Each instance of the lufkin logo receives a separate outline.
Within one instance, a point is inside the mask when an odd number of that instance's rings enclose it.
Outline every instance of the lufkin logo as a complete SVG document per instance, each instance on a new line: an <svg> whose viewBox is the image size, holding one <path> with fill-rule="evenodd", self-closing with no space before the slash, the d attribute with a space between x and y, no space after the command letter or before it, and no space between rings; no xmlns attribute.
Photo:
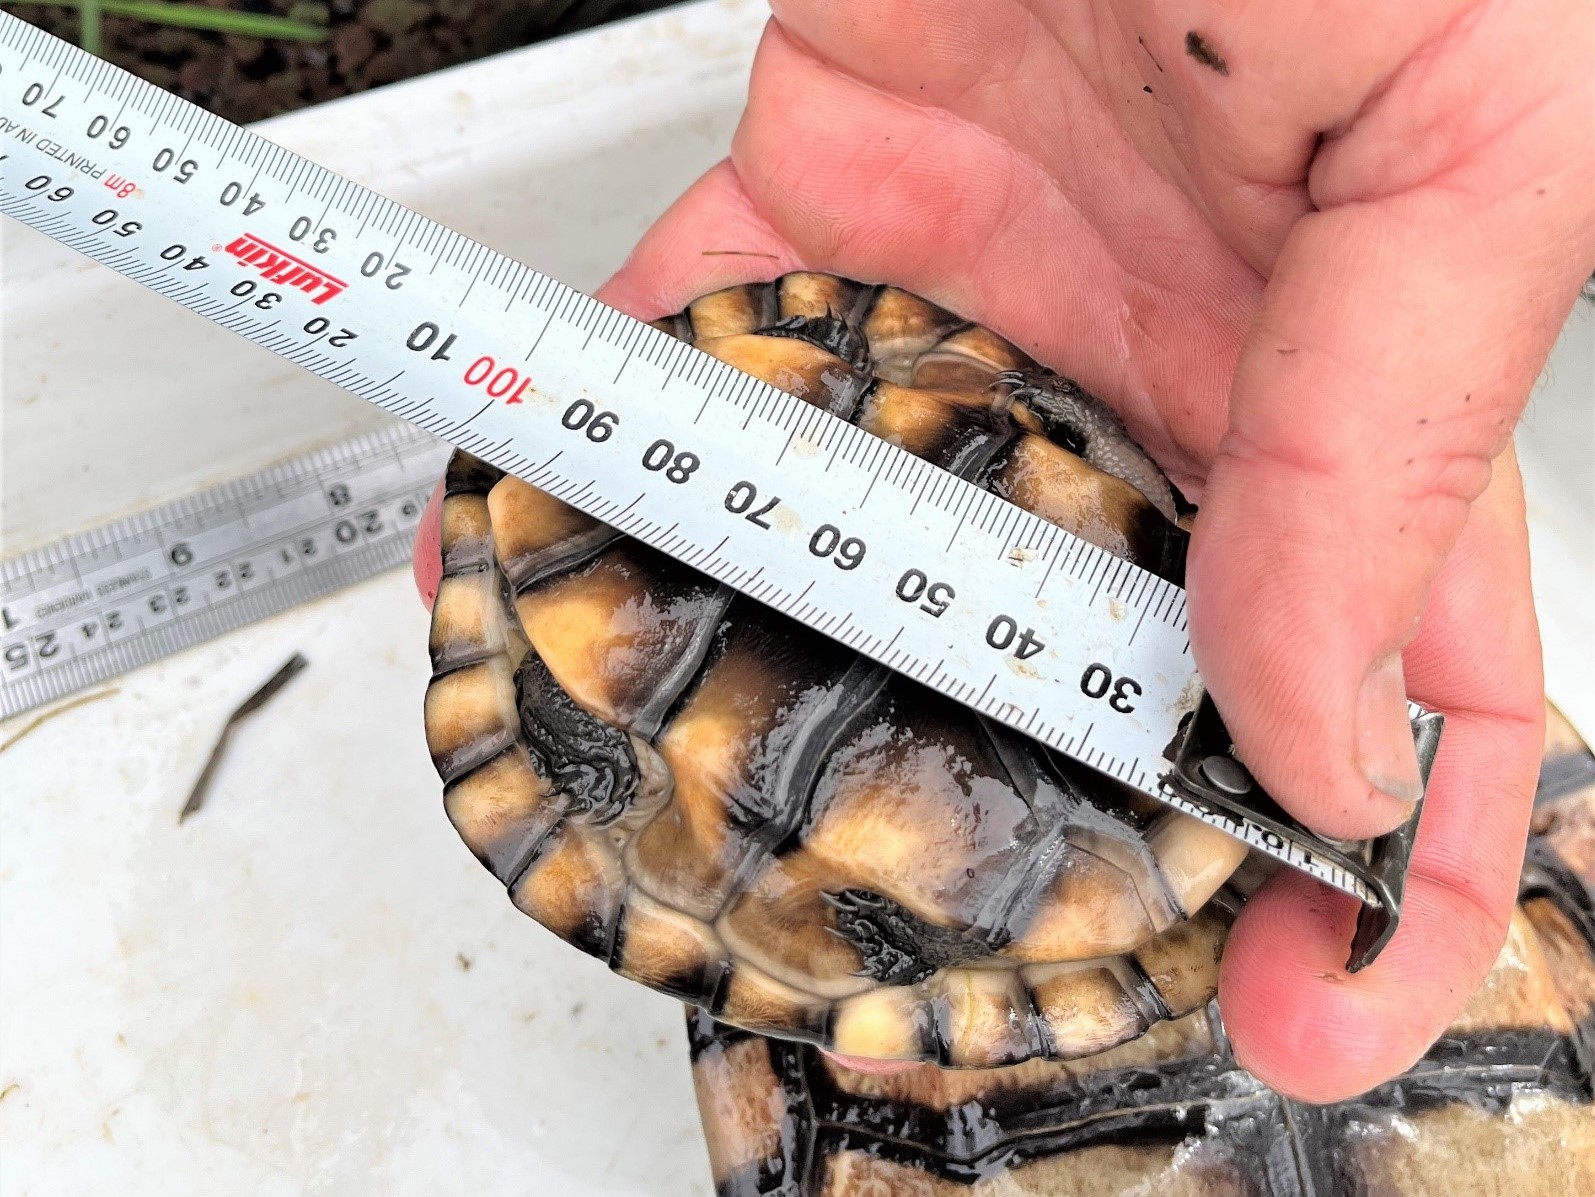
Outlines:
<svg viewBox="0 0 1595 1197"><path fill-rule="evenodd" d="M243 234L227 245L224 251L236 258L241 266L254 267L267 282L296 288L313 297L312 302L321 306L348 288L345 282L251 234Z"/></svg>

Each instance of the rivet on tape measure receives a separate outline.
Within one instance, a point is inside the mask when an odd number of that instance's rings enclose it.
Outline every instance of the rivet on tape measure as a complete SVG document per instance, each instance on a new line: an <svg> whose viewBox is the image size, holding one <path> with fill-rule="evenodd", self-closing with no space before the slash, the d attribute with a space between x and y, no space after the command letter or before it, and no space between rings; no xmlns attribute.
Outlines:
<svg viewBox="0 0 1595 1197"><path fill-rule="evenodd" d="M1366 903L1353 963L1369 960L1394 928L1413 828L1360 845L1329 843L1294 822L1240 768L1191 662L1182 590L935 466L14 18L0 14L0 210L282 356L856 650L1147 794L1185 810ZM942 582L945 605L908 602L903 581ZM1431 759L1439 716L1414 720L1425 764ZM778 504L782 519L750 519Z"/></svg>

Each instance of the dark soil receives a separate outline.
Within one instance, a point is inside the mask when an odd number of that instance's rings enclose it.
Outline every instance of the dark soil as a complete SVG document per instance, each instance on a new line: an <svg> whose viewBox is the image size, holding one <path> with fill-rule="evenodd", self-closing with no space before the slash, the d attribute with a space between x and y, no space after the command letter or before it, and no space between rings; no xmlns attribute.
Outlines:
<svg viewBox="0 0 1595 1197"><path fill-rule="evenodd" d="M674 0L260 0L192 0L207 7L272 14L328 28L330 36L320 43L259 39L162 26L110 15L102 20L104 56L124 68L238 123L248 122L335 97L350 94L607 21L666 6ZM80 32L77 10L0 2L0 7L76 44Z"/></svg>

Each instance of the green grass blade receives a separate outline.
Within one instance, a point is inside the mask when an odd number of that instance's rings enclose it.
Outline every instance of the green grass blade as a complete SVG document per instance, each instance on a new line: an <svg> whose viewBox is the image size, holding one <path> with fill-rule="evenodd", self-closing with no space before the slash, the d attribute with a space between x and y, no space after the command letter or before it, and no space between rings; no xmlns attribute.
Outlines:
<svg viewBox="0 0 1595 1197"><path fill-rule="evenodd" d="M102 49L101 14L101 0L81 0L80 9L80 44L83 49L97 56L101 55Z"/></svg>
<svg viewBox="0 0 1595 1197"><path fill-rule="evenodd" d="M80 9L83 17L85 38L90 35L90 13L94 12L93 35L98 41L98 13L121 16L156 24L261 38L315 42L325 40L330 32L324 27L269 15L213 9L159 0L10 0L11 3ZM84 48L91 49L85 41Z"/></svg>

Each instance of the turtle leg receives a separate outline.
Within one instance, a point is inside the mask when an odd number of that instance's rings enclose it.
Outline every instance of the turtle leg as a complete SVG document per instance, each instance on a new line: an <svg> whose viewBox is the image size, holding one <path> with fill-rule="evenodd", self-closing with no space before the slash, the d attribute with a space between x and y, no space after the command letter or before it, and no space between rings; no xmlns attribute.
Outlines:
<svg viewBox="0 0 1595 1197"><path fill-rule="evenodd" d="M1051 371L1039 368L1033 371L1014 371L999 375L998 382L1010 387L1010 401L1025 408L1037 417L1048 436L1097 468L1135 486L1171 523L1179 520L1173 490L1160 469L1129 436L1115 412L1073 380Z"/></svg>

